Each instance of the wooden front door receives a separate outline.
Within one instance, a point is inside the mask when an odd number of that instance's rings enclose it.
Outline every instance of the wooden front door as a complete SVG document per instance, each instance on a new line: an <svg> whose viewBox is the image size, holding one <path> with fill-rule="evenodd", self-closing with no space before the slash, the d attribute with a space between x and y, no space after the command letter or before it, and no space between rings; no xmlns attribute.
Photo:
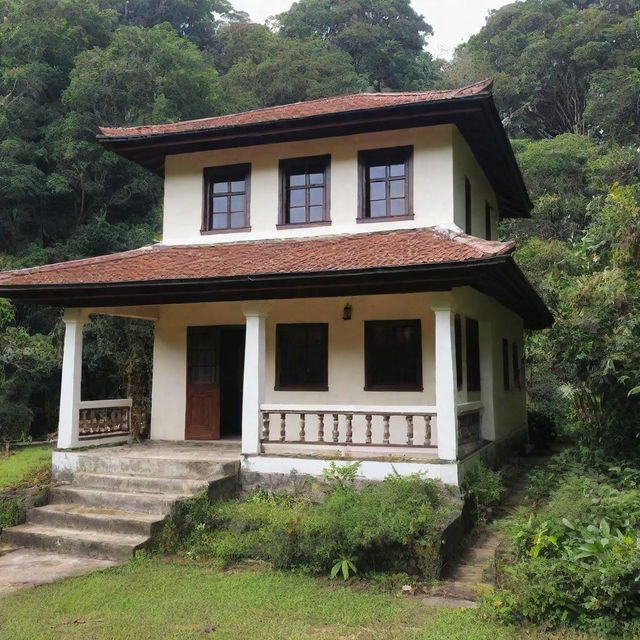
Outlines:
<svg viewBox="0 0 640 640"><path fill-rule="evenodd" d="M188 332L187 369L187 407L185 439L190 440L215 440L220 439L220 333L218 327L189 327Z"/></svg>

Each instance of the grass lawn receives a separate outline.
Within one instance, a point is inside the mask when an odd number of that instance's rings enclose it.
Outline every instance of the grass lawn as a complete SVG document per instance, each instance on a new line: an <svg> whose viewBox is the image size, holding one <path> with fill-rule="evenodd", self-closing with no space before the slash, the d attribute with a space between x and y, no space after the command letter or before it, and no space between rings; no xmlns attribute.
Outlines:
<svg viewBox="0 0 640 640"><path fill-rule="evenodd" d="M34 469L39 469L50 466L53 448L46 446L38 446L36 447L27 447L12 451L8 458L0 458L0 491L13 488L27 481Z"/></svg>
<svg viewBox="0 0 640 640"><path fill-rule="evenodd" d="M214 640L501 640L540 640L546 637L530 632L520 632L485 621L473 610L438 610L426 608L417 598L401 598L363 588L355 589L326 580L269 570L260 566L222 571L210 565L173 562L142 558L122 566L15 594L0 600L0 637L4 640L185 640L207 638Z"/></svg>

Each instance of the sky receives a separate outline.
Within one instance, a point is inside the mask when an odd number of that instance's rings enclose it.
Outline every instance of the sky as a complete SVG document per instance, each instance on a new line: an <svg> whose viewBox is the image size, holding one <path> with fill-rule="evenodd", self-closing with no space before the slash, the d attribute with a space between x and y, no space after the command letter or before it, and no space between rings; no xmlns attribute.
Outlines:
<svg viewBox="0 0 640 640"><path fill-rule="evenodd" d="M483 26L487 15L490 10L499 8L514 0L412 0L412 5L417 12L425 16L426 20L434 28L434 35L429 38L428 49L434 55L439 57L450 58L456 46L465 41ZM247 12L255 22L264 22L268 17L288 9L292 5L292 0L232 0L233 7Z"/></svg>

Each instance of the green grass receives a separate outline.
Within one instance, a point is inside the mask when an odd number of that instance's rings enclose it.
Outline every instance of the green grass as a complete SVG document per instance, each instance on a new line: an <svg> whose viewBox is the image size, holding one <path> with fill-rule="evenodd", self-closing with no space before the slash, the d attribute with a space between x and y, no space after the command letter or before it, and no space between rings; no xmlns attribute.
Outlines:
<svg viewBox="0 0 640 640"><path fill-rule="evenodd" d="M208 638L215 640L509 640L540 639L544 637L531 632L519 632L484 620L473 610L437 610L425 607L418 598L401 598L362 587L356 589L328 580L269 570L265 567L254 566L222 571L209 564L166 562L154 559L137 559L126 565L14 594L0 600L0 637L6 640L184 640Z"/></svg>
<svg viewBox="0 0 640 640"><path fill-rule="evenodd" d="M26 447L12 452L8 458L4 458L0 457L0 491L11 489L19 486L29 481L29 477L35 469L39 469L50 466L53 448L45 446L39 447Z"/></svg>

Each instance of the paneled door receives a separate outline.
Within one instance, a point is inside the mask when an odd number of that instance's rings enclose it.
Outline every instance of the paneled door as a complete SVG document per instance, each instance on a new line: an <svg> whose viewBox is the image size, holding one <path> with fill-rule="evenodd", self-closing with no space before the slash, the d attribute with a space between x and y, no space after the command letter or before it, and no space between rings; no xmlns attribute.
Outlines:
<svg viewBox="0 0 640 640"><path fill-rule="evenodd" d="M220 333L219 327L188 327L187 368L187 409L185 435L186 440L215 440L220 439Z"/></svg>

